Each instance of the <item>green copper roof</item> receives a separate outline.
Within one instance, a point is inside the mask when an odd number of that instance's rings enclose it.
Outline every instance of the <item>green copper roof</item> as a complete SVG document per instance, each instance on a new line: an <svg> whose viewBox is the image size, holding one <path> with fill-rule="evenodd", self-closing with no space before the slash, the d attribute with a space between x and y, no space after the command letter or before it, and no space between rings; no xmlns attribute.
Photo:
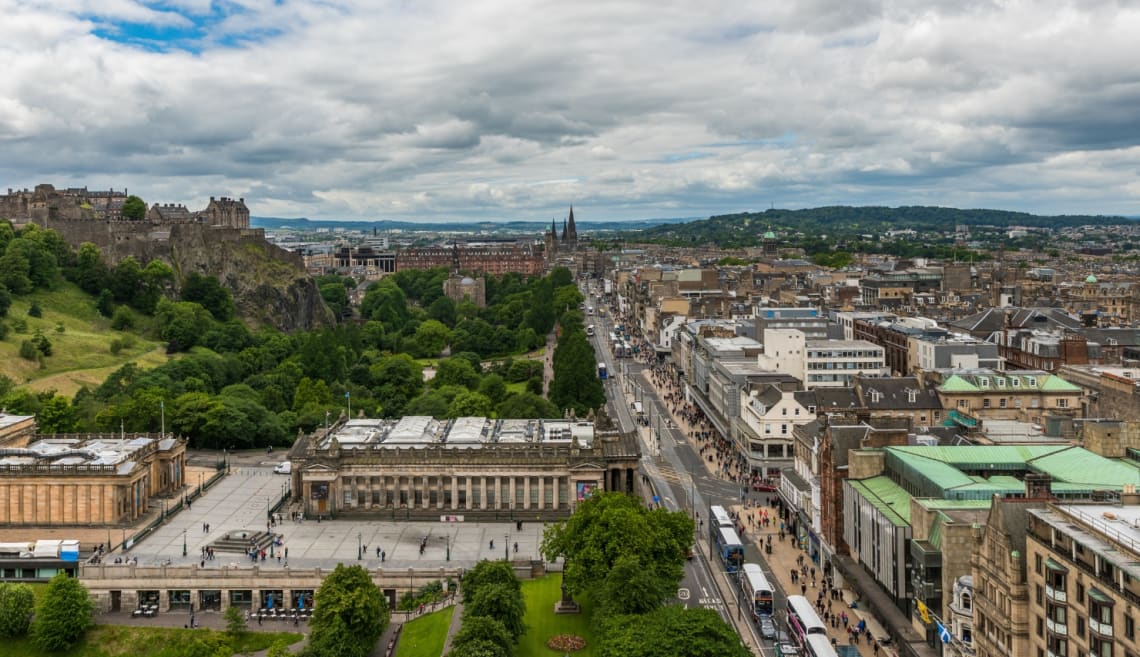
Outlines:
<svg viewBox="0 0 1140 657"><path fill-rule="evenodd" d="M1041 390L1047 392L1080 392L1081 388L1073 384L1056 375L1048 375L1040 385Z"/></svg>
<svg viewBox="0 0 1140 657"><path fill-rule="evenodd" d="M862 480L848 480L852 488L884 515L893 524L901 527L910 526L910 496L903 488L896 484L888 476L878 476Z"/></svg>
<svg viewBox="0 0 1140 657"><path fill-rule="evenodd" d="M773 231L769 230L763 234L763 239L776 239L777 237L775 233Z"/></svg>
<svg viewBox="0 0 1140 657"><path fill-rule="evenodd" d="M1095 275L1091 274L1089 275L1088 275L1085 281L1087 283L1097 283L1098 281Z"/></svg>
<svg viewBox="0 0 1140 657"><path fill-rule="evenodd" d="M979 388L958 375L955 374L946 379L938 389L943 392L977 392Z"/></svg>

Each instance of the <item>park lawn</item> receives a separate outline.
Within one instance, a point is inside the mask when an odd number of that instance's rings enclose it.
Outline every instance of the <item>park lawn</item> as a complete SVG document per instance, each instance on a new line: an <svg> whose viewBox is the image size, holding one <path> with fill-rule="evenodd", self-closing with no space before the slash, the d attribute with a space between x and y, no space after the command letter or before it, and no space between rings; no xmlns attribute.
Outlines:
<svg viewBox="0 0 1140 657"><path fill-rule="evenodd" d="M224 632L211 630L107 625L98 625L87 633L85 641L62 653L46 653L35 647L28 638L7 641L0 654L27 657L180 657L189 653L196 642L212 636L225 636ZM290 645L303 639L300 633L268 632L247 632L226 654L236 655L265 650L281 639Z"/></svg>
<svg viewBox="0 0 1140 657"><path fill-rule="evenodd" d="M522 382L508 383L505 385L507 395L518 393L520 394L526 391L526 387L527 385L525 381Z"/></svg>
<svg viewBox="0 0 1140 657"><path fill-rule="evenodd" d="M453 605L442 610L419 617L404 624L401 631L395 657L441 657L455 608Z"/></svg>
<svg viewBox="0 0 1140 657"><path fill-rule="evenodd" d="M575 634L586 639L586 647L581 651L574 653L574 657L592 657L596 641L589 624L593 607L588 600L575 598L581 608L581 614L554 614L553 609L555 603L561 599L561 574L521 582L527 610L525 620L528 630L520 639L516 652L516 657L562 657L562 653L546 647L546 641L552 636L560 634Z"/></svg>
<svg viewBox="0 0 1140 657"><path fill-rule="evenodd" d="M160 342L147 339L135 333L110 330L110 320L97 314L92 299L73 284L66 283L49 290L42 290L14 299L8 313L10 328L14 317L21 319L28 325L26 331L18 332L13 328L6 339L0 342L0 373L9 376L18 384L29 383L34 390L55 389L64 394L73 394L80 386L102 381L110 373L126 362L141 360L151 366L166 361ZM45 358L43 370L37 362L18 357L20 344L34 335L38 328L52 344L52 355ZM133 340L134 345L115 354L110 353L111 340L128 337ZM39 318L26 315L33 301L39 303L44 315ZM140 316L137 321L144 323L150 320ZM58 326L63 326L63 332L56 331Z"/></svg>

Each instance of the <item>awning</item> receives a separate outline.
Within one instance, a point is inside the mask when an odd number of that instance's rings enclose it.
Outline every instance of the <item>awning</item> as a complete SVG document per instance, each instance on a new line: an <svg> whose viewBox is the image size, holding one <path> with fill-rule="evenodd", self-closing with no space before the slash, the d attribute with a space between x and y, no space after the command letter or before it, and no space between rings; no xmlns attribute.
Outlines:
<svg viewBox="0 0 1140 657"><path fill-rule="evenodd" d="M1046 567L1051 570L1062 573L1068 573L1069 569L1051 558L1046 558L1045 563Z"/></svg>
<svg viewBox="0 0 1140 657"><path fill-rule="evenodd" d="M1109 605L1114 604L1114 600L1097 589L1090 587L1088 592L1089 598L1099 603Z"/></svg>

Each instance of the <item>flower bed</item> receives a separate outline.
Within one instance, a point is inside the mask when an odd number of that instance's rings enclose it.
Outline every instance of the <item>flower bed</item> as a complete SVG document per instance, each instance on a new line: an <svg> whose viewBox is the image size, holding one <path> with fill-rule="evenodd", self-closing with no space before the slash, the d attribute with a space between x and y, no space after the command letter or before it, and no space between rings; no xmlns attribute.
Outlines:
<svg viewBox="0 0 1140 657"><path fill-rule="evenodd" d="M581 650L586 647L586 642L584 638L580 636L572 634L562 634L553 636L548 640L546 645L551 649L560 652L575 652Z"/></svg>

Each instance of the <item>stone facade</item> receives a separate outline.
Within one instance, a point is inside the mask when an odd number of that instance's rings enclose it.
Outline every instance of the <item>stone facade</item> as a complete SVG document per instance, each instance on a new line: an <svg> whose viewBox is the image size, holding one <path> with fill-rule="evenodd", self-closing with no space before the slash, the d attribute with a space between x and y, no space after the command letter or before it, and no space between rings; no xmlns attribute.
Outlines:
<svg viewBox="0 0 1140 657"><path fill-rule="evenodd" d="M1043 507L1046 502L995 497L987 520L975 533L976 541L972 553L971 563L974 588L973 644L978 657L999 657L1031 655L1029 641L1031 628L1029 620L1030 585L1027 580L1026 563L1026 527L1028 510Z"/></svg>
<svg viewBox="0 0 1140 657"><path fill-rule="evenodd" d="M456 243L445 246L417 247L402 249L396 253L396 271L444 268L454 272L483 273L499 276L508 273L517 273L527 275L541 275L545 268L544 252L541 246L527 240L498 243L474 243L466 244Z"/></svg>
<svg viewBox="0 0 1140 657"><path fill-rule="evenodd" d="M23 448L8 447L0 458L0 525L19 526L45 526L114 525L131 523L143 516L152 497L177 493L185 484L185 441L155 434L132 434L127 436L63 435L37 436Z"/></svg>
<svg viewBox="0 0 1140 657"><path fill-rule="evenodd" d="M149 566L104 563L81 565L79 578L88 589L98 612L130 611L149 601L158 604L160 613L190 609L191 603L196 611L223 611L231 606L248 608L255 612L268 606L269 596L273 596L275 609L300 609L300 598L305 598L304 609L312 609L314 595L325 578L333 571L329 568L269 568L230 566L219 568L201 568L197 565L183 566ZM430 569L403 569L378 567L369 571L373 581L388 598L390 608L394 608L398 594L417 589L432 582L459 578L461 567ZM524 578L533 575L528 562L515 570Z"/></svg>
<svg viewBox="0 0 1140 657"><path fill-rule="evenodd" d="M467 300L481 308L486 306L486 279L482 277L474 278L463 276L452 276L444 281L443 286L444 294L457 304Z"/></svg>
<svg viewBox="0 0 1140 657"><path fill-rule="evenodd" d="M489 420L482 418L461 418L450 422L412 416L396 422L379 420L352 420L298 439L291 451L293 490L297 492L292 508L309 516L368 514L398 518L438 518L441 514L498 518L557 519L569 516L576 504L597 490L638 493L641 483L637 473L640 451L635 436L618 434L594 436L592 423L557 420Z"/></svg>

